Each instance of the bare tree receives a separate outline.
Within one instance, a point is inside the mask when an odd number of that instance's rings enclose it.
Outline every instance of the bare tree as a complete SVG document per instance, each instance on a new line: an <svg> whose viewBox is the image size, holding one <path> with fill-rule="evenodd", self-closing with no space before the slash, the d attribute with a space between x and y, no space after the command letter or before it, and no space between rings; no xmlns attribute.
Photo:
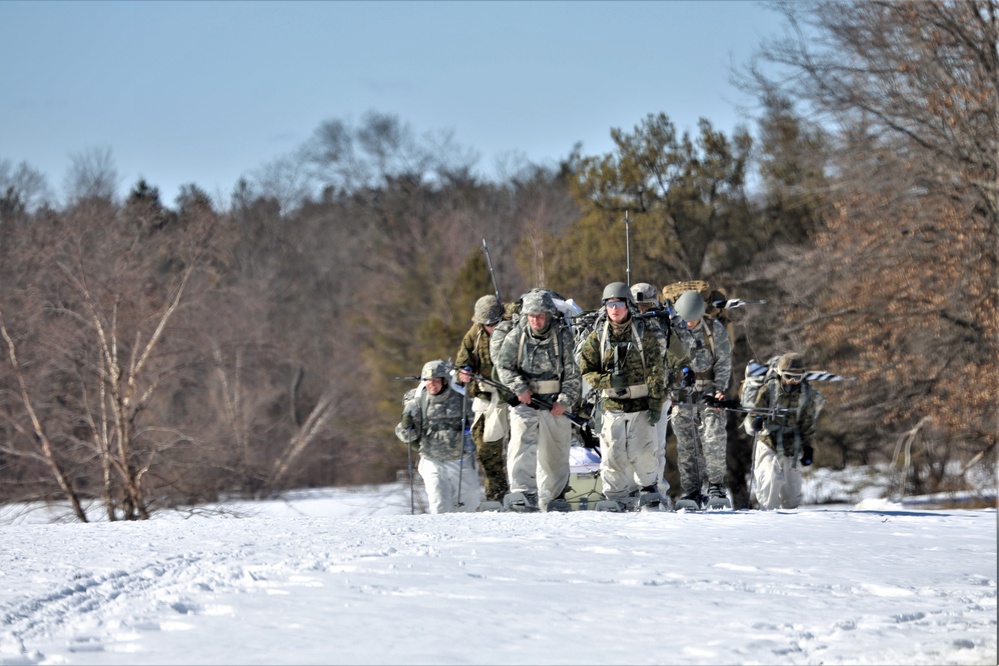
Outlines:
<svg viewBox="0 0 999 666"><path fill-rule="evenodd" d="M71 155L71 165L66 175L64 186L67 197L71 202L93 200L114 201L119 183L119 177L110 147L90 148Z"/></svg>
<svg viewBox="0 0 999 666"><path fill-rule="evenodd" d="M2 309L0 309L0 332L6 344L12 371L16 378L25 410L29 418L32 430L29 435L16 421L12 421L17 429L37 445L37 450L70 505L74 515L82 522L88 521L78 493L71 483L69 475L55 453L54 447L34 406L34 400L28 388L23 367L18 359L15 342L8 331Z"/></svg>
<svg viewBox="0 0 999 666"><path fill-rule="evenodd" d="M15 169L9 159L0 159L0 225L10 223L38 210L43 205L51 202L52 196L46 179L43 174L22 161Z"/></svg>
<svg viewBox="0 0 999 666"><path fill-rule="evenodd" d="M862 380L844 387L828 409L848 460L892 459L892 445L901 436L923 453L909 480L940 489L954 482L954 461L993 460L997 441L995 397L998 388L995 369L999 331L995 281L999 268L995 239L999 226L996 190L999 173L999 6L994 2L929 0L922 2L802 2L780 5L791 28L785 39L767 44L761 56L782 68L784 78L776 82L755 71L761 91L778 91L806 104L829 129L831 140L825 155L828 176L803 191L822 212L807 249L775 251L767 271L789 297L781 306L776 347L795 347Z"/></svg>

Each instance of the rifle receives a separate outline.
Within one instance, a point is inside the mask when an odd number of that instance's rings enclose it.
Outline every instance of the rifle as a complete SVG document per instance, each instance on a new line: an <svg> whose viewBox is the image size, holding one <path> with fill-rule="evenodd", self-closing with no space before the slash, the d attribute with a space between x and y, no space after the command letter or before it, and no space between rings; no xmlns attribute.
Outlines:
<svg viewBox="0 0 999 666"><path fill-rule="evenodd" d="M665 320L669 323L674 313L665 308L655 308L643 313L641 312L632 314L635 319L653 319L660 318Z"/></svg>
<svg viewBox="0 0 999 666"><path fill-rule="evenodd" d="M745 407L737 399L719 399L710 394L705 394L699 397L700 402L710 407L748 414L777 416L779 414L787 414L794 413L798 410L788 407L776 407L767 408Z"/></svg>
<svg viewBox="0 0 999 666"><path fill-rule="evenodd" d="M487 243L485 238L483 238L482 243L486 258L489 271L497 300L502 305L502 300L496 277L491 260Z"/></svg>
<svg viewBox="0 0 999 666"><path fill-rule="evenodd" d="M509 388L502 384L473 371L469 368L456 368L449 362L448 364L454 369L467 372L472 378L479 382L496 388L511 396L503 400L512 407L521 404L516 394ZM542 399L533 394L529 406L535 409L540 409L551 410L553 403ZM574 424L581 428L589 426L589 419L566 411L564 414Z"/></svg>
<svg viewBox="0 0 999 666"><path fill-rule="evenodd" d="M768 304L766 300L753 300L747 301L740 299L730 299L726 300L722 299L720 300L710 301L710 305L719 309L732 309L748 305Z"/></svg>
<svg viewBox="0 0 999 666"><path fill-rule="evenodd" d="M624 221L626 229L626 273L627 277L626 284L631 285L631 273L630 250L630 223L629 212L627 209Z"/></svg>

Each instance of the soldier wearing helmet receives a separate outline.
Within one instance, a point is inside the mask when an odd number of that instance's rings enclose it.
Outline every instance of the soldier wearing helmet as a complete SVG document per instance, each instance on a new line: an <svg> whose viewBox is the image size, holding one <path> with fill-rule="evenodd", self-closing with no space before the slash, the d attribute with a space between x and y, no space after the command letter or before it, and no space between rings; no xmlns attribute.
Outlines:
<svg viewBox="0 0 999 666"><path fill-rule="evenodd" d="M798 508L802 500L802 468L811 465L813 456L813 443L816 421L824 399L818 391L808 383L804 358L798 353L783 354L756 394L753 406L763 412L757 414L752 421L753 430L757 433L754 443L754 470L755 493L761 510L786 509Z"/></svg>
<svg viewBox="0 0 999 666"><path fill-rule="evenodd" d="M431 360L424 365L420 376L422 381L415 393L404 405L402 418L395 430L396 436L420 456L418 470L425 483L430 513L465 512L475 511L479 504L478 477L470 455L465 453L465 439L463 423L471 423L472 413L469 405L462 395L449 386L450 374L447 364L441 360Z"/></svg>
<svg viewBox="0 0 999 666"><path fill-rule="evenodd" d="M669 310L664 307L660 301L658 288L649 283L636 283L631 286L632 297L647 329L651 330L659 342L664 364L664 377L668 377L667 359L669 355L669 343L672 336ZM666 464L666 440L668 432L668 415L672 403L667 394L663 400L662 415L656 426L657 467L660 476L659 491L665 500L670 484L663 475Z"/></svg>
<svg viewBox="0 0 999 666"><path fill-rule="evenodd" d="M492 377L494 364L490 352L490 344L493 333L504 317L505 309L496 296L491 294L480 297L475 303L471 326L464 336L457 351L455 364L460 368L459 378L472 398L472 409L476 415L470 432L476 447L476 453L484 474L485 486L485 499L489 502L501 502L508 491L506 463L504 451L509 432L507 396L500 396L500 390L493 385L474 381L471 374L476 374L488 379Z"/></svg>
<svg viewBox="0 0 999 666"><path fill-rule="evenodd" d="M671 369L670 396L673 401L671 422L677 441L677 458L683 495L677 502L677 508L731 507L725 486L727 437L726 430L726 413L722 409L707 407L700 402L704 395L723 400L731 378L732 350L731 340L721 321L706 315L706 302L697 290L686 290L677 299L673 307L681 321L673 328L677 342L674 357L678 363ZM705 481L708 488L707 496L702 493ZM702 470L701 457L707 468Z"/></svg>
<svg viewBox="0 0 999 666"><path fill-rule="evenodd" d="M494 360L500 382L516 395L517 404L510 409L510 439L507 455L507 466L510 491L504 502L508 509L518 511L569 510L565 499L570 473L571 424L565 413L580 399L581 383L579 367L573 356L573 338L571 330L564 325L550 291L535 288L523 296L519 320L504 337Z"/></svg>
<svg viewBox="0 0 999 666"><path fill-rule="evenodd" d="M657 424L661 417L665 392L664 367L661 344L645 320L637 320L632 311L632 291L622 281L607 284L601 298L607 317L586 337L581 349L580 369L584 379L598 394L601 413L600 445L601 455L601 479L605 498L618 504L618 510L659 509L663 501L657 486L664 470L657 466Z"/></svg>

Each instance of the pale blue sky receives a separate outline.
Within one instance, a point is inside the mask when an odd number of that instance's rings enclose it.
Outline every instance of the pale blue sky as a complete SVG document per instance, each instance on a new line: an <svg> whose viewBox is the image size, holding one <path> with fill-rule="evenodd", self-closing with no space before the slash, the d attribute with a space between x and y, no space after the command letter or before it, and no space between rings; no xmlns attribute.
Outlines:
<svg viewBox="0 0 999 666"><path fill-rule="evenodd" d="M750 1L416 2L164 2L8 1L0 2L0 91L0 159L27 163L44 173L59 196L71 156L93 148L111 148L124 193L141 177L160 189L164 202L172 205L180 185L194 182L211 194L228 195L239 178L299 147L324 120L341 119L356 125L368 110L395 114L419 133L452 129L456 142L479 153L479 172L493 174L497 160L521 156L536 163L555 163L581 141L585 155L612 151L610 128L632 129L650 113L666 112L680 130L694 133L700 116L728 134L741 122L754 131L754 121L739 108L753 102L729 84L731 66L743 66L764 38L778 31L778 15Z"/></svg>

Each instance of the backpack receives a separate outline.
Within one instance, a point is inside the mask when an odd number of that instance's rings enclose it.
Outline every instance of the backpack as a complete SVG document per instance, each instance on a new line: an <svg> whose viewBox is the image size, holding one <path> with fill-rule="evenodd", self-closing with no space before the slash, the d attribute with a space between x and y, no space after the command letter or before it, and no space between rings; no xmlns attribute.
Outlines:
<svg viewBox="0 0 999 666"><path fill-rule="evenodd" d="M759 390L765 383L768 378L776 374L777 364L780 358L779 354L771 358L764 364L752 358L747 364L743 379L740 386L740 403L743 408L750 409L755 408L755 400ZM756 436L752 428L753 414L748 412L743 420L743 428L749 436Z"/></svg>
<svg viewBox="0 0 999 666"><path fill-rule="evenodd" d="M717 307L714 303L724 303L727 299L725 293L718 289L712 288L709 283L703 280L689 280L672 283L663 287L662 292L663 301L668 301L668 307L672 312L672 305L683 292L690 290L697 291L705 301L705 318L717 319L723 324L733 346L735 341L733 326L730 316L723 307Z"/></svg>
<svg viewBox="0 0 999 666"><path fill-rule="evenodd" d="M583 310L571 299L564 299L556 292L542 288L535 288L528 292L524 293L514 302L506 305L506 316L496 327L490 337L490 353L492 357L496 358L506 336L521 324L521 310L524 298L530 293L535 292L540 293L546 310L550 313L553 319L553 323L557 327L568 327L570 331L574 331L573 318ZM494 365L493 372L493 380L499 381L498 369Z"/></svg>
<svg viewBox="0 0 999 666"><path fill-rule="evenodd" d="M781 355L770 358L765 364L752 358L747 364L744 377L740 386L740 403L743 408L752 409L755 405L755 400L759 390L770 378L776 376L776 369ZM814 387L809 384L809 380L824 380L839 381L843 378L820 371L806 372L803 379L803 401L799 403L799 409L810 401L814 404L814 417L816 421L826 401L825 397ZM743 427L746 433L752 437L756 434L752 429L753 414L748 412L743 420Z"/></svg>

